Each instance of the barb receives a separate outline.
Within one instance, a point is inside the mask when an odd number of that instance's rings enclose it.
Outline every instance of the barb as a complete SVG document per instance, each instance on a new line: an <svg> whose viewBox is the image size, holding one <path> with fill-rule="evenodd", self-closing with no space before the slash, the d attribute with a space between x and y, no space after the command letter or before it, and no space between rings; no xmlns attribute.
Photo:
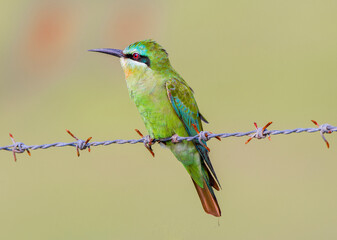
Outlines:
<svg viewBox="0 0 337 240"><path fill-rule="evenodd" d="M88 146L89 141L93 138L91 137L90 137L85 141L82 140L77 138L74 134L67 129L66 128L67 133L75 139L77 140L76 146L77 154L78 158L80 155L79 150L83 150L87 148L88 148L88 152L90 152L91 151L90 146L89 144Z"/></svg>
<svg viewBox="0 0 337 240"><path fill-rule="evenodd" d="M324 124L320 125L314 120L310 120L320 129L321 138L322 137L325 142L327 146L328 149L330 147L329 143L325 137L324 134L326 133L331 134L332 132L332 130L330 130L334 127L328 124Z"/></svg>
<svg viewBox="0 0 337 240"><path fill-rule="evenodd" d="M153 139L148 135L144 137L142 133L137 129L134 130L143 138L141 139L144 139L144 141L143 141L144 145L149 152L150 152L153 157L155 157L155 155L152 149L152 146L154 143Z"/></svg>
<svg viewBox="0 0 337 240"><path fill-rule="evenodd" d="M13 153L15 163L17 161L16 154L17 153L22 153L26 151L27 151L28 155L31 156L31 154L28 148L27 147L27 146L20 142L15 142L13 135L10 132L9 135L13 143L13 146L11 150Z"/></svg>
<svg viewBox="0 0 337 240"><path fill-rule="evenodd" d="M267 127L271 125L273 123L271 122L267 123L263 128L258 128L257 124L255 121L254 123L256 130L256 132L250 135L250 138L244 143L247 144L254 138L261 139L262 139L268 136L268 139L271 140L270 135L270 134L266 133L268 134L264 133L267 131Z"/></svg>
<svg viewBox="0 0 337 240"><path fill-rule="evenodd" d="M13 144L8 146L0 147L0 151L3 150L13 152L15 162L16 160L16 153L22 153L26 151L30 156L30 152L29 150L46 149L53 147L64 147L68 146L75 147L77 151L77 155L79 156L79 150L83 150L87 148L90 153L90 147L99 146L107 146L113 144L130 144L143 143L153 156L152 145L159 142L169 142L176 143L184 141L196 141L208 148L204 143L214 138L218 139L232 137L239 137L250 136L246 143L250 142L253 138L260 139L268 137L269 139L271 135L279 135L281 134L286 135L296 133L309 133L320 132L320 133L328 148L331 147L323 134L337 132L337 127L329 124L325 124L319 125L316 121L312 120L312 121L318 128L300 128L284 130L267 130L267 128L272 123L270 122L262 128L258 128L256 123L254 123L256 130L246 132L224 133L215 134L208 131L200 131L197 135L188 137L181 137L176 135L163 139L153 139L149 136L143 136L138 129L136 132L141 135L142 139L134 139L126 140L120 139L97 142L89 142L91 137L86 140L86 141L76 138L68 129L67 132L78 141L74 142L66 143L61 142L49 144L33 145L26 145L21 142L15 142L12 134L10 134Z"/></svg>

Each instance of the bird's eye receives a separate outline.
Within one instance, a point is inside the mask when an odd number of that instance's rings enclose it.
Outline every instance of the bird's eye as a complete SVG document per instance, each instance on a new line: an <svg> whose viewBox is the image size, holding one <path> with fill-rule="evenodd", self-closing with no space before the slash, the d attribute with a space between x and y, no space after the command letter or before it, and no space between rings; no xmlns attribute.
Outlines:
<svg viewBox="0 0 337 240"><path fill-rule="evenodd" d="M133 53L132 57L133 57L134 60L139 60L140 59L140 55L137 53Z"/></svg>

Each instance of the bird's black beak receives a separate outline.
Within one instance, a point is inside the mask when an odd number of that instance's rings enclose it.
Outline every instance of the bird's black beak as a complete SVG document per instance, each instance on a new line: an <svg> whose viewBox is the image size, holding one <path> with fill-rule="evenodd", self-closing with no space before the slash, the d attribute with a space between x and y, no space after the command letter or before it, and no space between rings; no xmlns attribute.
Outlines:
<svg viewBox="0 0 337 240"><path fill-rule="evenodd" d="M91 49L88 51L97 52L98 52L107 54L115 56L120 58L126 56L123 53L123 51L118 49L101 48L100 48L98 49Z"/></svg>

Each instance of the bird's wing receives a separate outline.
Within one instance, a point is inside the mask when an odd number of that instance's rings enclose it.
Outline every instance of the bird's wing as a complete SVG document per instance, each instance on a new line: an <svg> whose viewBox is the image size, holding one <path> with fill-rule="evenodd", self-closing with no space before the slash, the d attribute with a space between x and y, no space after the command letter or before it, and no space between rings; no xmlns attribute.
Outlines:
<svg viewBox="0 0 337 240"><path fill-rule="evenodd" d="M197 131L195 129L192 124L193 124L197 127L198 131L202 131L201 115L191 89L186 83L176 78L173 78L166 82L166 86L168 97L177 115L183 123L187 132L189 136L193 136L197 135ZM216 182L212 181L212 177L210 176L211 183L218 191L220 185L208 155L208 151L205 146L206 146L206 142L202 140L203 144L202 144L197 140L193 141L205 164L209 170L216 180Z"/></svg>

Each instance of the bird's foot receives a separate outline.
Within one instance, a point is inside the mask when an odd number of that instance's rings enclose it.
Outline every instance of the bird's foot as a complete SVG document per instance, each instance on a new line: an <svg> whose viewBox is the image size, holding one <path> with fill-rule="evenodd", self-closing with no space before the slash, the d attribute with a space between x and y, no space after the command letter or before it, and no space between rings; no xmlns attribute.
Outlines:
<svg viewBox="0 0 337 240"><path fill-rule="evenodd" d="M177 134L175 134L171 136L171 142L174 143L179 143L180 141L178 139L179 135Z"/></svg>

